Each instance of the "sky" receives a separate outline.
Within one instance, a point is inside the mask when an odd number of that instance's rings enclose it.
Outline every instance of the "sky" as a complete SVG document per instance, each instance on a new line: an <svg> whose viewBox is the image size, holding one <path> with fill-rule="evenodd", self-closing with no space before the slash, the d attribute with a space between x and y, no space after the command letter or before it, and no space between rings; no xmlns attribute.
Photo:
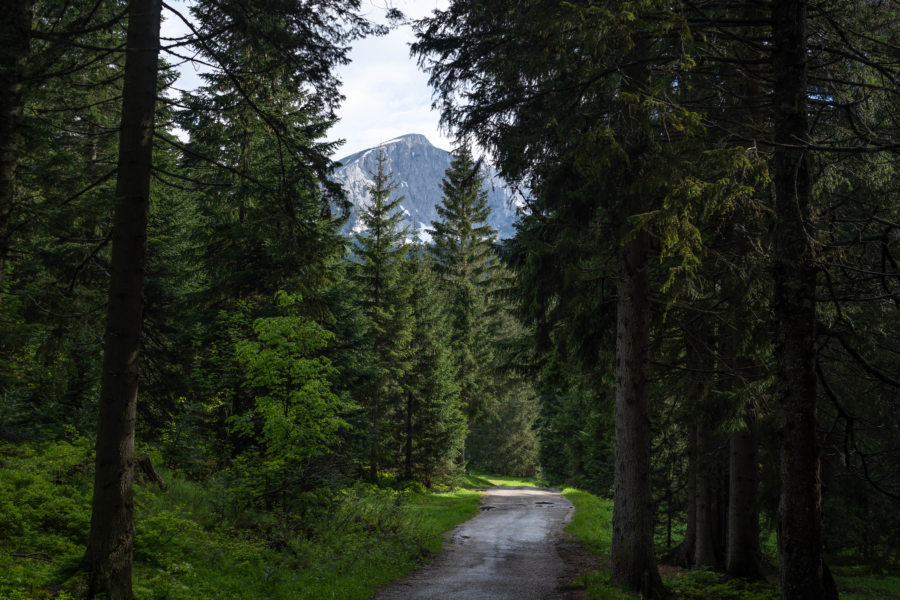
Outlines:
<svg viewBox="0 0 900 600"><path fill-rule="evenodd" d="M362 40L355 43L350 55L352 63L338 70L338 77L343 83L342 92L346 99L338 113L340 120L331 130L330 139L344 138L347 142L337 151L337 159L408 133L421 133L436 147L452 150L451 138L438 129L439 113L431 110L431 90L427 82L427 74L419 70L414 59L409 56L409 44L415 40L410 26L401 25L386 36ZM391 5L411 18L420 18L430 15L433 10L447 8L450 0L393 0ZM363 0L363 13L370 18L383 23L384 1Z"/></svg>
<svg viewBox="0 0 900 600"><path fill-rule="evenodd" d="M409 44L415 40L409 25L399 25L386 36L365 39L354 42L350 55L351 63L336 70L338 77L343 83L342 92L346 99L338 112L339 122L329 131L328 140L344 139L345 143L337 151L333 158L338 159L409 133L423 134L436 147L452 150L451 138L438 129L439 113L431 110L431 90L427 82L427 75L419 70L414 59L409 56ZM450 0L362 0L362 13L372 20L383 23L386 3L400 10L409 18L420 18L430 15L433 10L447 8ZM167 10L161 36L174 37L187 32L187 27ZM180 69L181 75L175 87L190 89L200 84L195 67L188 65ZM190 0L169 0L169 4L174 5L186 16Z"/></svg>

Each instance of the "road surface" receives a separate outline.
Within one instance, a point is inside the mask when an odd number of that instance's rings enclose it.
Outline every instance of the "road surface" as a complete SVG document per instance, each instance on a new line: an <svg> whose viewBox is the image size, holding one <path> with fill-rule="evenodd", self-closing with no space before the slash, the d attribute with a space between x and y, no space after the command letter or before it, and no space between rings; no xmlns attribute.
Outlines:
<svg viewBox="0 0 900 600"><path fill-rule="evenodd" d="M575 573L562 557L572 555L562 547L574 544L563 540L563 529L574 512L573 505L555 490L521 487L493 487L486 490L479 515L460 525L452 531L443 551L430 563L415 573L387 587L374 596L373 600L558 600L577 597L565 589Z"/></svg>

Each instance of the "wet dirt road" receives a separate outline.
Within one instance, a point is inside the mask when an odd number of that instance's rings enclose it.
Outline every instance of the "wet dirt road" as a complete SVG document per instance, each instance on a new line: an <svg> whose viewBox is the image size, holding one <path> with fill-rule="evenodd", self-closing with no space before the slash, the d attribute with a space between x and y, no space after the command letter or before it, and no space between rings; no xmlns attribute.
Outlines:
<svg viewBox="0 0 900 600"><path fill-rule="evenodd" d="M389 586L374 596L373 600L558 600L572 597L560 587L567 585L572 574L559 552L563 529L573 514L573 506L556 491L536 488L514 487L492 487L485 492L480 513L452 531L443 551L430 563L415 573Z"/></svg>

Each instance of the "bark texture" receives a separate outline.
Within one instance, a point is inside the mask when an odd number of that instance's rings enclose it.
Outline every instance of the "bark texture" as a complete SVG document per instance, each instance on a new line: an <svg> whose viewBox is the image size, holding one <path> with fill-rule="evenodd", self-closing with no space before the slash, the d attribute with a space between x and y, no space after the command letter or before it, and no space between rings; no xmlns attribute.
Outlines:
<svg viewBox="0 0 900 600"><path fill-rule="evenodd" d="M620 257L622 271L618 286L615 386L616 413L615 428L614 503L611 555L611 581L615 584L641 593L645 599L666 598L655 558L652 535L654 514L652 502L650 477L651 419L647 385L649 357L650 299L649 272L650 238L646 232L639 232L623 245Z"/></svg>
<svg viewBox="0 0 900 600"><path fill-rule="evenodd" d="M726 578L764 579L762 568L759 534L759 510L758 499L759 477L758 441L756 433L756 426L752 419L745 419L746 430L736 431L731 434L730 444L728 525L726 561Z"/></svg>
<svg viewBox="0 0 900 600"><path fill-rule="evenodd" d="M692 566L714 570L720 567L720 553L718 539L718 519L716 486L717 480L714 462L718 455L712 443L712 435L709 423L701 423L698 427L697 447L699 451L699 459L695 479L696 483L694 488L695 500L695 543Z"/></svg>
<svg viewBox="0 0 900 600"><path fill-rule="evenodd" d="M696 473L698 461L697 450L697 424L689 424L687 431L687 446L689 463L687 470L687 487L686 524L684 536L679 544L670 550L663 558L664 562L686 569L693 567L694 551L696 544L696 496L695 491L697 483Z"/></svg>
<svg viewBox="0 0 900 600"><path fill-rule="evenodd" d="M102 593L110 600L128 600L132 598L132 565L134 534L133 512L134 436L146 247L155 109L156 104L161 0L132 0L129 15L112 247L112 257L99 411L91 527L84 564L89 576L89 597Z"/></svg>
<svg viewBox="0 0 900 600"><path fill-rule="evenodd" d="M786 0L772 3L774 99L773 123L777 145L774 155L775 218L774 307L776 326L776 373L779 421L780 469L782 483L778 519L778 541L782 598L786 600L832 600L838 596L823 559L823 514L819 454L817 435L816 386L814 364L816 323L815 286L815 250L811 238L807 100L807 2L800 0Z"/></svg>
<svg viewBox="0 0 900 600"><path fill-rule="evenodd" d="M714 370L713 349L715 343L711 325L704 317L700 317L692 325L692 332L688 335L687 360L688 367L698 375L693 378L693 405L697 413L696 434L694 447L695 451L691 465L694 469L693 484L689 491L694 497L695 527L694 544L690 561L692 566L717 570L722 562L722 548L719 507L720 475L720 461L719 436L716 432L720 424L721 418L719 407L711 399L711 391Z"/></svg>
<svg viewBox="0 0 900 600"><path fill-rule="evenodd" d="M637 165L647 158L653 135L646 110L638 105L622 106L623 145L631 158L631 165L625 168L619 185L621 230L621 245L618 252L619 278L617 283L615 381L614 500L610 564L611 583L640 593L643 598L650 600L666 598L668 594L659 574L653 543L654 510L651 489L651 412L647 387L650 359L650 272L651 240L647 231L633 231L628 219L647 210L651 198L641 192ZM624 85L635 95L645 95L650 83L650 73L644 60L651 50L650 40L645 34L634 37L630 64L625 70Z"/></svg>
<svg viewBox="0 0 900 600"><path fill-rule="evenodd" d="M5 0L0 5L0 292L3 288L7 262L10 249L11 228L15 197L15 182L23 117L26 69L28 61L33 13L33 0Z"/></svg>

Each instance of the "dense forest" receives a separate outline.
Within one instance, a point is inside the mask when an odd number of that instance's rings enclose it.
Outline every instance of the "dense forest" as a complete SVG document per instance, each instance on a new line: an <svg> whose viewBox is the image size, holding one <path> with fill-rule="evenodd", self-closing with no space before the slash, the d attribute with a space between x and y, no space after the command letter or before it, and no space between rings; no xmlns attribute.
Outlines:
<svg viewBox="0 0 900 600"><path fill-rule="evenodd" d="M194 0L181 13L158 0L6 0L0 13L0 543L3 597L203 598L199 591L133 587L134 561L163 568L170 583L180 576L176 536L228 529L220 563L251 561L229 543L280 553L294 571L310 570L325 529L348 532L342 554L358 552L364 536L399 530L391 519L405 492L454 489L470 470L540 477L613 499L610 584L655 600L672 596L660 575L659 562L755 581L776 570L782 599L837 599L833 568L849 564L896 575L900 561L900 8L896 1L656 2L458 0L416 23L412 55L429 75L443 123L458 141L428 244L404 229L391 172L379 167L356 235L341 236L350 206L330 176L339 143L327 139L342 97L336 73L354 41L389 30L365 17L359 0ZM489 160L525 200L514 238L500 241L489 225L481 161ZM147 481L204 510L205 526L187 523L174 508L157 512ZM177 89L176 68L203 66L202 86ZM351 503L378 508L375 527L345 511ZM39 572L54 582L27 596L22 577ZM163 15L187 26L184 37L160 37ZM65 531L68 546L49 550L41 535ZM135 549L135 537L162 542Z"/></svg>

